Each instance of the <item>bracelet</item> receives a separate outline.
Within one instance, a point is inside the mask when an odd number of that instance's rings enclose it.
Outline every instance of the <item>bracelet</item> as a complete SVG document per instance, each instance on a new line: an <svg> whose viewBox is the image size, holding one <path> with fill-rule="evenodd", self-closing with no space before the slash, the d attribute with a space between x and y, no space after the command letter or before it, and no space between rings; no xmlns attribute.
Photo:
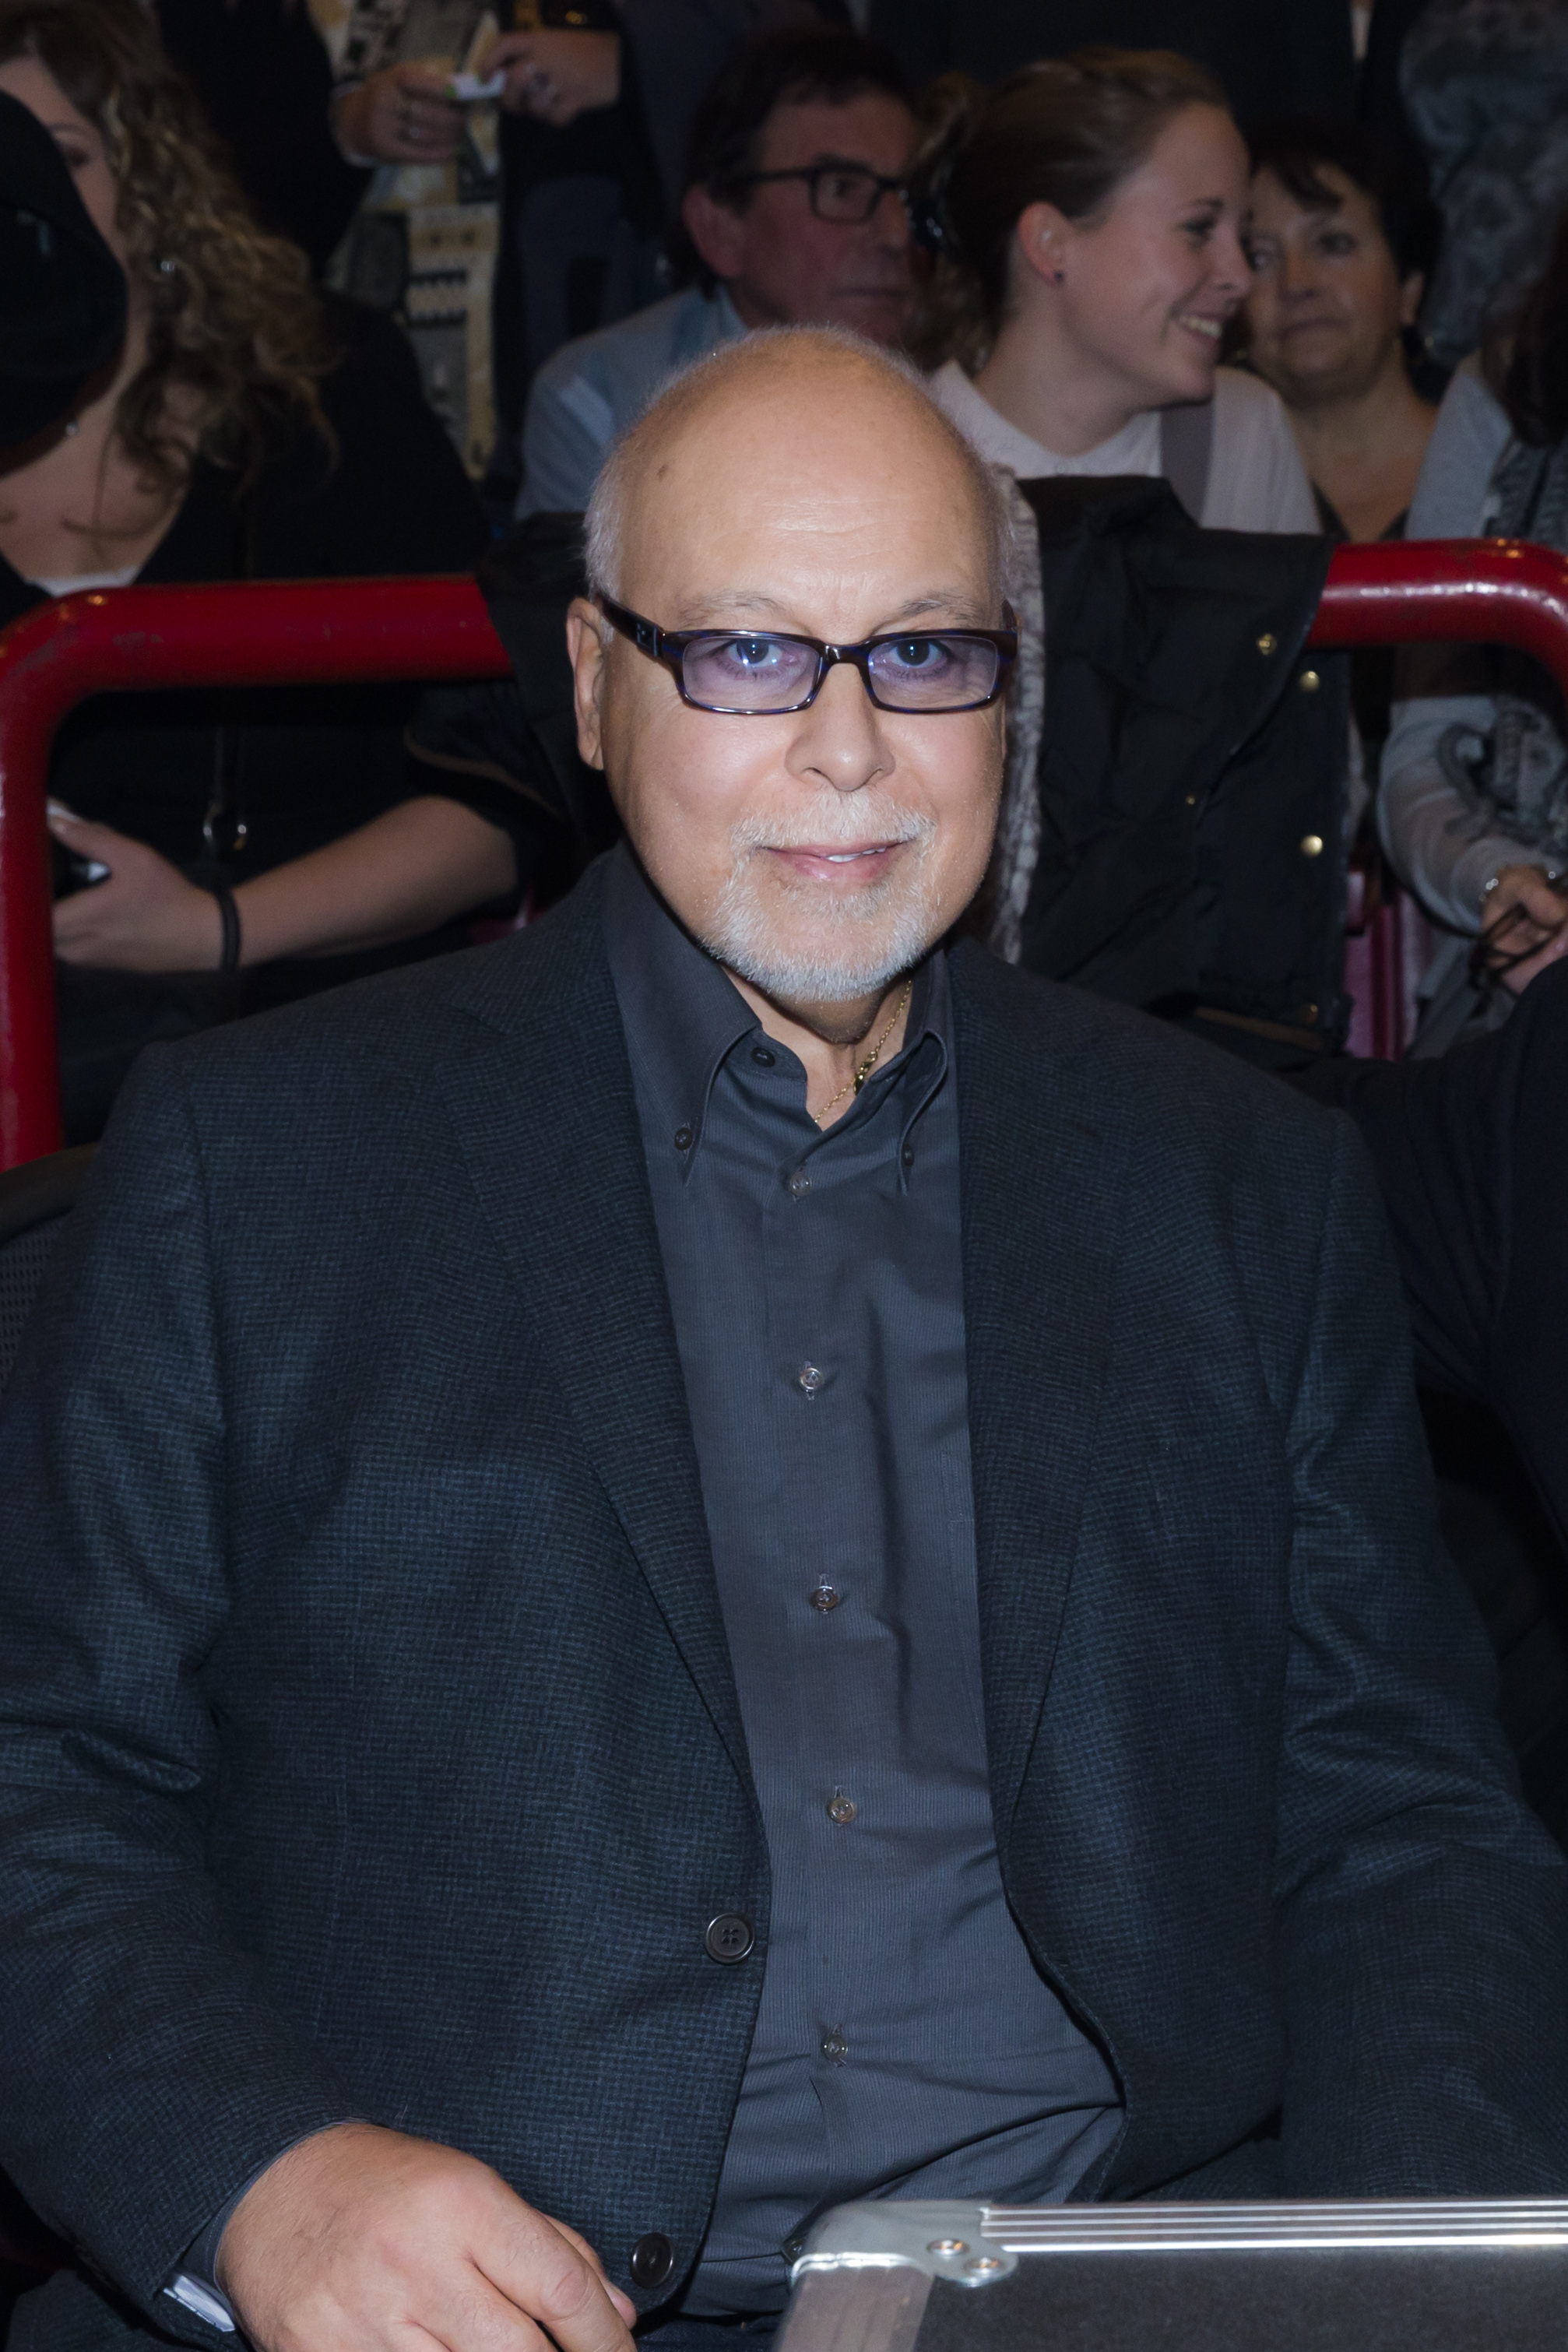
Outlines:
<svg viewBox="0 0 1568 2352"><path fill-rule="evenodd" d="M239 968L242 952L242 928L240 913L233 892L223 882L205 885L217 905L222 925L222 945L218 971L230 973Z"/></svg>

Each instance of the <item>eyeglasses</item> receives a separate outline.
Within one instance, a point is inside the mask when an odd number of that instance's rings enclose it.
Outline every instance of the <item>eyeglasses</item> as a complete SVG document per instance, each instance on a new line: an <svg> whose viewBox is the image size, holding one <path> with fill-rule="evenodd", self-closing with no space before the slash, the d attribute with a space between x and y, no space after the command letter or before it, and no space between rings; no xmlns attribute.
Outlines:
<svg viewBox="0 0 1568 2352"><path fill-rule="evenodd" d="M719 715L770 715L801 710L815 702L830 667L847 662L858 670L872 702L884 710L928 715L985 709L1000 696L1018 648L1016 615L1005 604L1005 627L997 631L961 630L880 635L856 644L837 645L799 635L728 630L669 631L602 596L598 604L612 625L669 671L685 703Z"/></svg>
<svg viewBox="0 0 1568 2352"><path fill-rule="evenodd" d="M731 184L738 190L773 182L801 180L807 184L810 209L816 218L843 225L864 225L872 219L886 194L894 193L908 204L907 184L904 180L879 174L866 166L833 163L817 165L752 173Z"/></svg>

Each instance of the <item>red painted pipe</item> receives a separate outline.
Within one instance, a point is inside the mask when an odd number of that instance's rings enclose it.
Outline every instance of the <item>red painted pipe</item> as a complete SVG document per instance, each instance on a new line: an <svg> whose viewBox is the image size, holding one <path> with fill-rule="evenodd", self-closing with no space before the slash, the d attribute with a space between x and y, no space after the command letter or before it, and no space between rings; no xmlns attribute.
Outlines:
<svg viewBox="0 0 1568 2352"><path fill-rule="evenodd" d="M37 609L0 636L0 1171L59 1146L59 1105L44 803L52 737L66 713L91 693L132 688L499 677L510 667L472 580L435 578L130 589L68 597ZM1521 541L1452 541L1348 546L1336 550L1310 642L1342 646L1436 639L1511 644L1542 660L1568 692L1568 558Z"/></svg>
<svg viewBox="0 0 1568 2352"><path fill-rule="evenodd" d="M1335 551L1310 642L1340 648L1430 640L1509 645L1532 656L1552 670L1568 696L1568 556L1521 541L1432 541L1346 545Z"/></svg>
<svg viewBox="0 0 1568 2352"><path fill-rule="evenodd" d="M55 731L74 705L93 693L138 688L494 677L509 675L509 664L472 579L455 577L128 589L71 596L41 606L0 635L0 1171L59 1148L59 1096L45 805L49 757Z"/></svg>

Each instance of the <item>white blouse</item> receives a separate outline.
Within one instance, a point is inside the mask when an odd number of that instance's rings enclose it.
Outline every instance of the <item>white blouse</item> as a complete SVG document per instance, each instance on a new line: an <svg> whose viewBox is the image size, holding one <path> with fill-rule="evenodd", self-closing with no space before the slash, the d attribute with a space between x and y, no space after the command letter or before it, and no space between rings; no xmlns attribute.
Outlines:
<svg viewBox="0 0 1568 2352"><path fill-rule="evenodd" d="M1204 527L1262 532L1317 533L1321 528L1309 481L1288 416L1276 393L1258 379L1235 368L1216 370L1212 455L1201 520ZM1160 476L1161 470L1161 411L1145 411L1097 447L1071 458L1056 453L1013 426L987 402L956 362L949 362L930 379L932 395L984 457L1025 480L1058 476Z"/></svg>

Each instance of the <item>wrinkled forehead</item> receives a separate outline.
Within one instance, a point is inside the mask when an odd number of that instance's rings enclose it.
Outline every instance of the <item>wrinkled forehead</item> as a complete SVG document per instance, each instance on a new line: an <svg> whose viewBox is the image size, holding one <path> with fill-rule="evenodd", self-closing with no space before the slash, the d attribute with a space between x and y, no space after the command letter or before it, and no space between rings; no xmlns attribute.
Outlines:
<svg viewBox="0 0 1568 2352"><path fill-rule="evenodd" d="M918 391L836 378L824 370L822 380L738 381L662 422L627 474L623 544L626 592L637 581L676 595L736 579L776 575L782 588L862 583L868 595L926 576L952 578L983 598L994 587L995 532L984 494L962 449Z"/></svg>

